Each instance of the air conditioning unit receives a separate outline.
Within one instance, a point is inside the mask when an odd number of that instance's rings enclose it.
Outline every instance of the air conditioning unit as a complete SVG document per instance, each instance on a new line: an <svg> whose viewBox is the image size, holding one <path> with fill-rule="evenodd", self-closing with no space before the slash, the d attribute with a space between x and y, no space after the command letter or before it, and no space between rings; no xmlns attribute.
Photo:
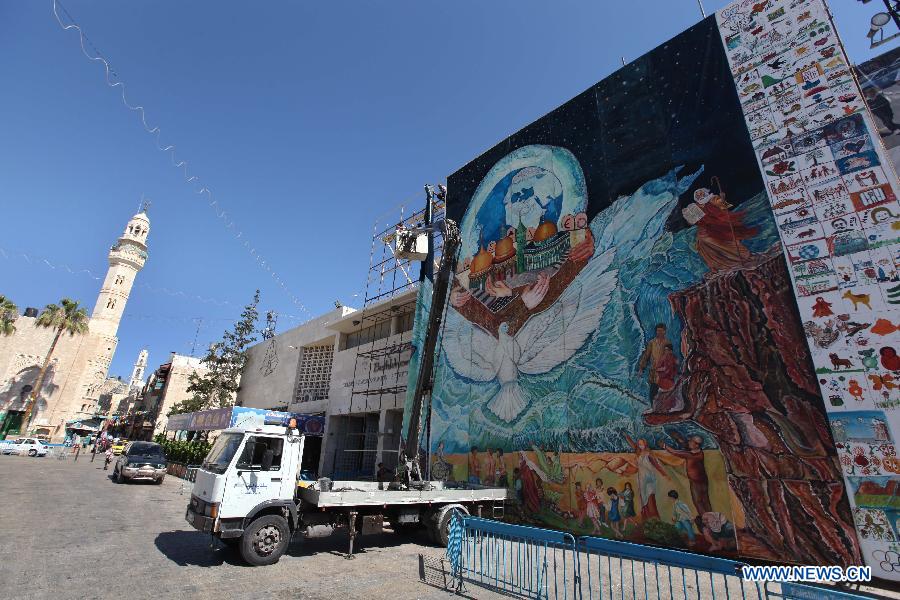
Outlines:
<svg viewBox="0 0 900 600"><path fill-rule="evenodd" d="M401 229L396 232L396 254L397 258L415 261L424 261L428 254L428 235L425 233L418 233L411 231Z"/></svg>

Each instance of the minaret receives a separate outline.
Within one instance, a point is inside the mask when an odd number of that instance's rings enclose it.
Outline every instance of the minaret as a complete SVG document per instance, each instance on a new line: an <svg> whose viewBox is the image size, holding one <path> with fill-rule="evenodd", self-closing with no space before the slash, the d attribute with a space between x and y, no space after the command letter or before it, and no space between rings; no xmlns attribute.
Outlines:
<svg viewBox="0 0 900 600"><path fill-rule="evenodd" d="M142 349L139 354L137 361L134 366L130 381L129 388L139 388L143 386L143 378L148 359L148 353L147 349Z"/></svg>
<svg viewBox="0 0 900 600"><path fill-rule="evenodd" d="M109 268L101 289L91 317L90 326L91 332L112 338L116 337L118 328L137 273L142 269L148 256L146 242L149 231L149 220L146 213L147 205L146 202L140 212L130 219L125 230L116 243L112 246L108 255Z"/></svg>

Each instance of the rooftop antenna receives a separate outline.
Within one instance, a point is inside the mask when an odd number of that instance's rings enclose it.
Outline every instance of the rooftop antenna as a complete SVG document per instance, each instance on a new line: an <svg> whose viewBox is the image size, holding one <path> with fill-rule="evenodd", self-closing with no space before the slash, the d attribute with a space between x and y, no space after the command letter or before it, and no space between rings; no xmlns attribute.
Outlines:
<svg viewBox="0 0 900 600"><path fill-rule="evenodd" d="M706 13L703 5L702 0L697 0L698 4L701 14L702 18L706 19Z"/></svg>

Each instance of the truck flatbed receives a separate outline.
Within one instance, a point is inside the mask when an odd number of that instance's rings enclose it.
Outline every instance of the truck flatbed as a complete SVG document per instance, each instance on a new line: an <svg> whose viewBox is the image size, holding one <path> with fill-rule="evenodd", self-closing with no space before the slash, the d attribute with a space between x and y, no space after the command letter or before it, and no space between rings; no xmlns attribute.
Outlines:
<svg viewBox="0 0 900 600"><path fill-rule="evenodd" d="M503 501L509 498L509 492L506 488L486 487L471 485L456 487L445 486L442 482L431 482L431 489L379 490L378 483L361 481L334 481L331 491L324 492L312 487L298 488L298 495L304 501L319 507L338 507L427 504L432 503L438 504L483 501Z"/></svg>

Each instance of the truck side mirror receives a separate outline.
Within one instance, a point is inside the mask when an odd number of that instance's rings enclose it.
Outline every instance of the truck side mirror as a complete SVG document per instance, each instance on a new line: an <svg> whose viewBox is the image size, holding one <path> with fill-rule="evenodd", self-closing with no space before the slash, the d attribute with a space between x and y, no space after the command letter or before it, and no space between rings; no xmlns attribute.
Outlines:
<svg viewBox="0 0 900 600"><path fill-rule="evenodd" d="M270 470L274 460L274 453L272 449L266 449L263 453L261 460L261 470L266 471Z"/></svg>

